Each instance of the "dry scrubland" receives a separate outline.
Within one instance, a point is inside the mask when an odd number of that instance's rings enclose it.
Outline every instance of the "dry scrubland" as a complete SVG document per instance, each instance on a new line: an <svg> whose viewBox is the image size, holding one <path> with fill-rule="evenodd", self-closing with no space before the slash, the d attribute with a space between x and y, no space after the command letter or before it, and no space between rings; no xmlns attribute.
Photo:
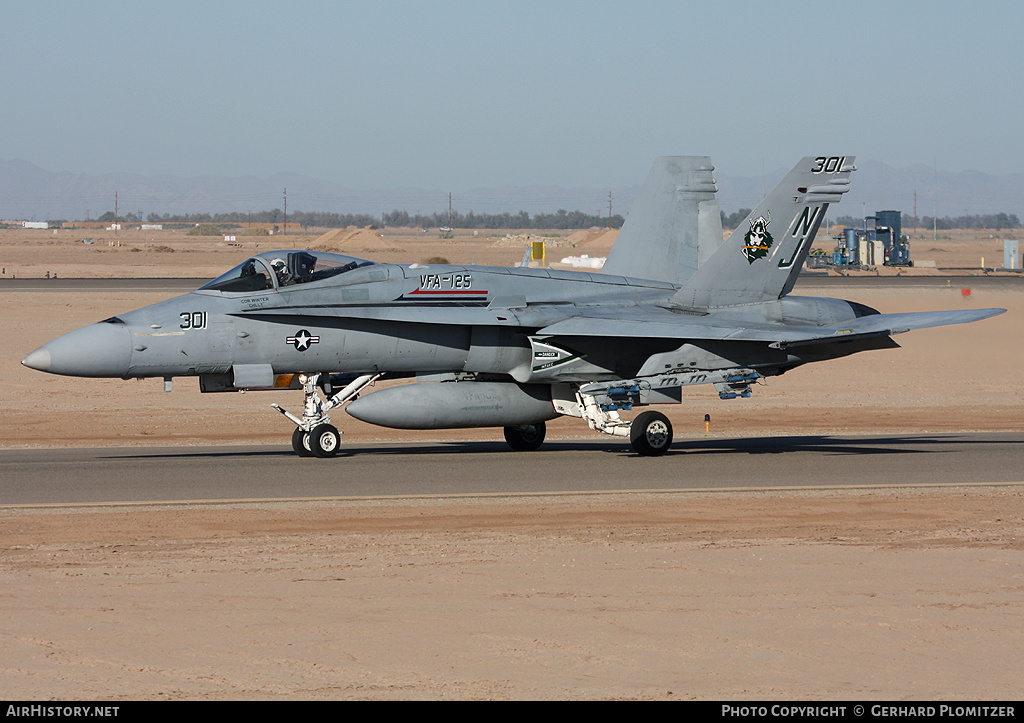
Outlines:
<svg viewBox="0 0 1024 723"><path fill-rule="evenodd" d="M93 509L0 509L0 689L8 699L332 699L515 698L944 700L1019 699L1023 652L1024 474L1000 488L591 496L465 500L367 501ZM1024 291L979 286L965 296L971 280L953 279L948 287L826 290L801 286L803 293L840 295L889 311L1001 306L1010 313L975 324L901 334L903 349L873 352L795 370L754 389L753 399L721 402L709 388L687 391L685 404L669 411L679 436L702 434L705 411L717 436L1024 430L1024 397L1017 377L1024 354ZM77 380L42 375L20 366L23 354L65 331L168 296L139 292L0 291L0 446L276 443L287 449L290 425L268 407L271 401L296 409L299 393L200 395L194 380L180 379L168 395L159 381ZM96 244L85 247L78 232L0 231L0 264L9 276L213 277L268 245L327 248L379 261L421 261L439 255L454 263L512 264L524 248L461 232L450 242L431 234L353 231L246 240L240 249L174 232L91 234ZM1000 243L986 234L953 233L914 242L913 256L945 266L976 266L1003 258ZM344 440L407 439L410 435L360 424L341 413ZM604 256L614 234L581 232L563 254ZM419 433L411 438L499 438L500 430ZM590 436L578 420L551 424L552 436ZM687 473L685 455L662 458ZM509 456L509 466L531 463L528 455Z"/></svg>
<svg viewBox="0 0 1024 723"><path fill-rule="evenodd" d="M299 230L275 236L237 236L239 247L228 246L221 237L195 237L181 230L149 231L124 230L117 232L83 229L36 230L0 229L0 278L21 277L42 278L48 272L59 276L91 278L118 277L146 278L174 277L213 278L253 253L273 248L304 248L333 251L380 262L407 263L441 257L455 264L510 265L519 262L526 248L525 235L548 240L548 262L558 267L560 258L585 254L592 257L606 256L618 234L616 230L552 231L456 231L452 239L442 239L436 229L425 234L417 229L348 229ZM1001 266L1003 255L1001 237L1014 238L1016 231L945 231L936 236L920 230L911 236L912 259L934 262L940 270L920 268L899 271L904 274L941 275L943 266L967 270L958 273L981 273L982 258L986 267ZM835 243L820 232L814 248L832 249ZM898 270L879 268L880 275L896 274ZM87 237L95 241L91 246L81 243ZM506 240L508 234L521 237Z"/></svg>

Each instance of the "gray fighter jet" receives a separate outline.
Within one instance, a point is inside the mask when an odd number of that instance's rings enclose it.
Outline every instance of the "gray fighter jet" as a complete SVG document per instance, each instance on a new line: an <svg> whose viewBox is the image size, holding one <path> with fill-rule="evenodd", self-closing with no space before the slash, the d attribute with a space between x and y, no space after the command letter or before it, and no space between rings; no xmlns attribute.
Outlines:
<svg viewBox="0 0 1024 723"><path fill-rule="evenodd" d="M619 412L654 404L681 404L683 387L712 384L722 399L749 396L752 384L802 365L869 350L899 347L890 337L908 330L976 321L1004 312L1000 309L884 314L855 302L789 295L827 208L848 191L853 156L805 157L725 241L711 165L708 157L666 157L657 159L601 273L525 268L375 263L337 254L295 250L262 252L191 293L75 330L30 353L22 363L39 371L83 377L162 377L169 392L173 376L198 376L203 392L295 388L304 392L301 418L273 405L295 424L292 447L299 456L331 457L338 452L340 435L329 414L343 404L350 415L374 424L405 430L501 426L513 450L535 450L545 438L545 422L562 414L583 419L594 430L629 439L638 455L663 455L673 441L670 420L658 411L643 411L629 422ZM379 379L415 378L414 382L359 395Z"/></svg>

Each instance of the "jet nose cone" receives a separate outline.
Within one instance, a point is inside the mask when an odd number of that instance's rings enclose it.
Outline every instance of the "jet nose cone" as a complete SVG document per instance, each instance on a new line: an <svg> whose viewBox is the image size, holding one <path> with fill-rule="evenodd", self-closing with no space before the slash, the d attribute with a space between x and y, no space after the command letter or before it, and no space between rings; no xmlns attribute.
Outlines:
<svg viewBox="0 0 1024 723"><path fill-rule="evenodd" d="M27 355L21 362L23 365L36 370L46 372L50 371L51 359L48 347L44 346Z"/></svg>
<svg viewBox="0 0 1024 723"><path fill-rule="evenodd" d="M56 374L87 377L121 377L127 374L131 357L130 333L123 322L118 323L102 322L73 331L54 340L27 355L22 361L25 366L37 370Z"/></svg>

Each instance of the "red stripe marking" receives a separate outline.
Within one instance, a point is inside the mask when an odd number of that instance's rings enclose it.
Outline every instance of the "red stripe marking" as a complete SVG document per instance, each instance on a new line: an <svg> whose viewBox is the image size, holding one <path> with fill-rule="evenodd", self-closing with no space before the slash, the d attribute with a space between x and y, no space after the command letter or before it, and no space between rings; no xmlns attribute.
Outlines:
<svg viewBox="0 0 1024 723"><path fill-rule="evenodd" d="M488 291L468 290L430 290L418 289L411 292L409 295L419 294L436 295L486 295Z"/></svg>

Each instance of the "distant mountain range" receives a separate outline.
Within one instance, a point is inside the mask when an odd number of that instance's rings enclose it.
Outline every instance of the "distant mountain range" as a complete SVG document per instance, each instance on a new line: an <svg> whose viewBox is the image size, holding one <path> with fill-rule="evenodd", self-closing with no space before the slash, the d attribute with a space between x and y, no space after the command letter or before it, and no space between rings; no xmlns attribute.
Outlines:
<svg viewBox="0 0 1024 723"><path fill-rule="evenodd" d="M286 188L288 211L380 214L394 210L428 214L448 209L448 191L414 188L379 190L357 190L329 181L284 172L267 178L214 176L180 177L114 173L97 176L46 171L26 160L0 160L0 220L94 219L114 208L116 192L119 213L173 214L259 211L284 208ZM851 191L841 204L830 209L830 215L858 217L888 208L913 216L916 190L917 217L1010 213L1024 219L1024 174L995 176L975 171L951 173L923 165L897 169L870 160L858 163ZM623 214L635 199L643 179L633 186L609 189L563 188L555 186L527 186L471 189L452 193L452 205L456 211L483 213L548 213L563 209L606 215L610 191L614 213ZM778 169L761 179L716 173L721 208L727 213L755 206L789 169Z"/></svg>

